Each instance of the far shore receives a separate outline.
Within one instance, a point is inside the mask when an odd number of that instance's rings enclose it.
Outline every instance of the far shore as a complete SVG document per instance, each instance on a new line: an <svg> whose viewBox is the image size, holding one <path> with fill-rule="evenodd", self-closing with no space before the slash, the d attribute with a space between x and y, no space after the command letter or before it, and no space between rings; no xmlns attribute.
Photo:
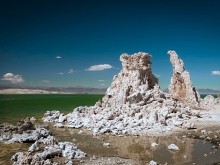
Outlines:
<svg viewBox="0 0 220 165"><path fill-rule="evenodd" d="M38 89L2 89L1 91L0 89L0 94L5 94L3 95L12 94L103 94L105 93L97 92L71 92L55 91L50 91Z"/></svg>

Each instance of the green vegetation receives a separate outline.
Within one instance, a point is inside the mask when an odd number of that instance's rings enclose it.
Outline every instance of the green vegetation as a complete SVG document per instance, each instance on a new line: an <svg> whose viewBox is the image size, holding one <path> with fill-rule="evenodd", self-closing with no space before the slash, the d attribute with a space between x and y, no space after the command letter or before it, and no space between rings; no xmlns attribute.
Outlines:
<svg viewBox="0 0 220 165"><path fill-rule="evenodd" d="M0 123L7 122L14 123L19 120L24 118L29 117L41 118L46 111L57 110L58 110L64 113L71 112L75 107L88 105L94 105L96 101L97 101L103 97L103 95L77 94L31 94L19 95L13 94L15 95L0 95Z"/></svg>

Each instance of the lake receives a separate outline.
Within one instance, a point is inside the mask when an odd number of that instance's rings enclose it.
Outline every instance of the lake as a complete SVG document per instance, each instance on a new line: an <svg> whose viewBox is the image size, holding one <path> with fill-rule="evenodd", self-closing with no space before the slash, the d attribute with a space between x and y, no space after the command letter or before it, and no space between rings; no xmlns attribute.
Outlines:
<svg viewBox="0 0 220 165"><path fill-rule="evenodd" d="M86 106L94 105L97 101L103 97L103 95L97 94L98 95L92 94L15 94L11 95L0 95L0 123L6 122L15 123L19 120L28 117L32 117L32 116L39 119L43 117L43 116L46 111L57 110L58 110L64 113L72 112L74 108L78 107L79 106Z"/></svg>

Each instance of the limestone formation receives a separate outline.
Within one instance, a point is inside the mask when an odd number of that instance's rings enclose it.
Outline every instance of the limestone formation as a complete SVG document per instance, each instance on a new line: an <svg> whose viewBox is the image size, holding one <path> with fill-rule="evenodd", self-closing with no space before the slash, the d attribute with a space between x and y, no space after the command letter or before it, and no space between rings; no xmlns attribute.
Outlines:
<svg viewBox="0 0 220 165"><path fill-rule="evenodd" d="M109 88L107 90L105 95L95 106L87 107L78 107L73 110L73 112L66 115L61 114L57 111L46 112L43 121L46 122L56 122L55 126L60 127L80 128L83 127L92 131L94 135L99 134L110 133L114 135L120 134L141 135L145 135L149 133L159 134L160 133L169 131L176 127L186 128L190 129L195 127L194 124L189 122L188 120L204 116L199 111L195 111L176 99L173 99L171 95L163 92L160 88L157 82L157 78L153 74L151 68L150 55L146 53L140 52L132 55L124 54L121 55L120 59L122 63L122 69L117 76L114 76L113 81Z"/></svg>
<svg viewBox="0 0 220 165"><path fill-rule="evenodd" d="M38 140L37 140L30 146L28 151L24 152L18 152L12 156L11 160L12 160L14 165L27 164L46 164L50 165L67 164L73 164L72 160L70 159L76 159L85 157L86 155L85 153L78 149L76 145L70 142L58 142L53 136L49 136L45 138L43 138L43 137ZM61 160L57 162L51 159L55 157L65 157L64 162L60 162Z"/></svg>
<svg viewBox="0 0 220 165"><path fill-rule="evenodd" d="M205 99L201 99L200 103L201 107L204 107L206 109L213 109L215 105L219 102L219 98L215 98L215 97L211 95L208 95L203 98Z"/></svg>
<svg viewBox="0 0 220 165"><path fill-rule="evenodd" d="M23 120L23 119L17 123L17 126L12 125L7 123L4 123L0 125L0 132L1 136L0 138L0 142L11 143L20 142L18 143L29 142L33 142L41 138L42 137L46 137L50 135L50 132L44 128L34 128L34 126L30 118L26 118L26 119Z"/></svg>
<svg viewBox="0 0 220 165"><path fill-rule="evenodd" d="M113 108L117 106L117 105L128 104L140 103L145 100L144 95L145 92L154 88L154 86L157 86L157 79L152 73L151 68L151 64L150 60L151 56L146 53L140 52L130 56L127 54L123 54L120 56L120 60L122 63L122 69L120 73L116 76L115 76L111 85L107 90L106 94L102 100L102 106L105 107L111 107Z"/></svg>
<svg viewBox="0 0 220 165"><path fill-rule="evenodd" d="M185 70L183 61L181 60L175 51L170 51L172 50L168 51L168 55L170 56L170 60L172 64L173 68L173 75L171 79L171 83L169 86L169 91L173 98L174 98L181 101L185 104L189 105L191 107L199 107L200 96L198 92L193 85L191 80L189 72L188 72Z"/></svg>
<svg viewBox="0 0 220 165"><path fill-rule="evenodd" d="M40 125L36 126L31 122L36 120L33 118L26 118L26 119L19 121L16 126L6 123L0 124L0 142L9 143L34 143L29 147L28 151L22 152L18 152L12 156L11 160L13 161L13 165L29 164L56 165L68 164L69 165L73 164L72 159L76 159L85 157L86 155L85 153L78 149L76 145L70 142L59 142L52 136L50 131L42 127L44 125ZM58 113L54 110L53 116L49 116L54 119L58 116L57 122L64 122L63 114ZM58 162L51 159L58 156L65 158L63 162Z"/></svg>

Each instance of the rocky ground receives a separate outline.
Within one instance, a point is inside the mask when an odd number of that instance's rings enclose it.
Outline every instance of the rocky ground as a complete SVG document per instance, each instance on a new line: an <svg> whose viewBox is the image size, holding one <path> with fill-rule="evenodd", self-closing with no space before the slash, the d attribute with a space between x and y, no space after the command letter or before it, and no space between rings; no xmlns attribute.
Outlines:
<svg viewBox="0 0 220 165"><path fill-rule="evenodd" d="M138 164L155 163L154 160L159 164L174 164L171 162L181 160L181 164L186 164L187 161L191 162L194 161L197 165L199 161L192 157L194 150L198 150L194 145L199 141L199 150L204 150L202 153L202 158L204 162L220 163L220 160L216 158L220 155L219 149L220 139L220 104L216 104L212 110L206 112L210 114L210 118L202 119L196 119L195 124L196 129L174 129L173 131L161 134L145 136L111 135L111 133L106 133L102 135L95 135L90 131L83 129L75 129L67 128L75 133L68 134L66 128L58 128L51 126L47 126L46 129L41 127L36 128L34 124L33 125L34 118L29 118L18 122L17 126L14 126L7 124L1 126L1 130L5 130L5 138L1 139L3 142L10 143L18 142L29 143L34 143L29 147L28 151L18 152L11 158L15 165L20 163L18 162L32 162L32 164L37 162L43 164L92 164L129 164L134 165ZM166 161L162 158L157 158L163 153L172 153L176 158L174 159L166 157ZM169 146L173 144L180 149L174 149L175 151L169 151ZM79 153L79 157L75 157L76 153ZM35 158L40 157L44 159L40 160ZM61 135L58 135L57 132L61 132ZM67 139L62 135L66 134ZM68 142L58 142L60 141L70 141ZM85 153L86 151L87 155L84 159ZM42 130L36 133L36 130ZM68 144L68 148L64 146ZM91 151L93 147L95 150ZM39 133L43 131L45 133ZM12 132L9 135L8 132Z"/></svg>

